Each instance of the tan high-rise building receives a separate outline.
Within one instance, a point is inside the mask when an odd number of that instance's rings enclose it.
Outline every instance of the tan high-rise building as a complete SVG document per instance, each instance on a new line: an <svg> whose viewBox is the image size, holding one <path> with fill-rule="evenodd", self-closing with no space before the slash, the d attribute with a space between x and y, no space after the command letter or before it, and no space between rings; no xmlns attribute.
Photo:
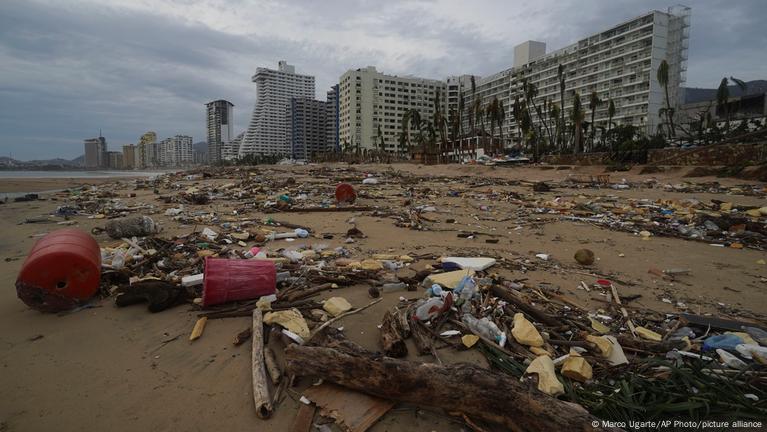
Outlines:
<svg viewBox="0 0 767 432"><path fill-rule="evenodd" d="M342 146L347 145L352 148L371 149L381 149L380 141L382 137L387 151L400 152L399 140L402 130L402 117L408 110L417 109L423 121L432 122L435 110L434 100L439 92L441 109L445 110L445 82L437 80L406 76L387 75L377 71L374 66L348 71L340 77L339 92L339 140Z"/></svg>
<svg viewBox="0 0 767 432"><path fill-rule="evenodd" d="M128 144L123 146L123 169L136 169L135 162L136 158L135 154L136 146L132 144Z"/></svg>
<svg viewBox="0 0 767 432"><path fill-rule="evenodd" d="M157 135L154 131L150 131L143 134L140 138L136 147L135 162L135 169L144 169L156 166L157 164L157 153L156 149Z"/></svg>

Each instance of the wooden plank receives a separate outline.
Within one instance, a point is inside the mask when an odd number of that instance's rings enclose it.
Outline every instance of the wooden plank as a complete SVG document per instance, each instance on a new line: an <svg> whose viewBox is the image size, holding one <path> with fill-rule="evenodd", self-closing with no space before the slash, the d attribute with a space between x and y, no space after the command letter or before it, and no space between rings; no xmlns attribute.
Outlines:
<svg viewBox="0 0 767 432"><path fill-rule="evenodd" d="M348 432L364 432L395 405L395 402L368 395L333 384L327 382L318 386L310 387L303 392L304 395L319 406L321 414L334 419L342 429Z"/></svg>
<svg viewBox="0 0 767 432"><path fill-rule="evenodd" d="M310 432L311 428L316 409L316 406L313 404L308 404L300 403L300 406L289 432Z"/></svg>

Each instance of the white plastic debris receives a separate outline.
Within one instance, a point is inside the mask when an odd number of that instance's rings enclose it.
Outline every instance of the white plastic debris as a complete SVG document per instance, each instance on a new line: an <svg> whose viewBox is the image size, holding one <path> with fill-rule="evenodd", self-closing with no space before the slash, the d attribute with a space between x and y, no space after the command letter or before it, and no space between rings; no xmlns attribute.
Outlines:
<svg viewBox="0 0 767 432"><path fill-rule="evenodd" d="M183 287L189 287L198 286L203 284L204 277L204 273L200 273L195 275L183 276L181 282Z"/></svg>

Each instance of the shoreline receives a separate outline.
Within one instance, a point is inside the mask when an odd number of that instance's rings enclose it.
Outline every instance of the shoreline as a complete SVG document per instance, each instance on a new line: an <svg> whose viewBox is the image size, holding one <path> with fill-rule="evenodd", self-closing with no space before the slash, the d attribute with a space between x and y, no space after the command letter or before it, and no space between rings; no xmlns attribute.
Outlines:
<svg viewBox="0 0 767 432"><path fill-rule="evenodd" d="M65 189L87 185L98 185L119 180L132 180L147 177L141 176L121 176L119 177L83 177L61 178L0 178L0 194L11 197L21 195L28 193L53 192L59 191Z"/></svg>

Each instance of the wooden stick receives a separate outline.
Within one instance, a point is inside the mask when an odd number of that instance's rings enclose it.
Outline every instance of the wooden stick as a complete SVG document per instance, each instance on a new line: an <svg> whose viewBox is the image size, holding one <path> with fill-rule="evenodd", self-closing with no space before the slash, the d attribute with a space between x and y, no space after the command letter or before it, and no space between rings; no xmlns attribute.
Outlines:
<svg viewBox="0 0 767 432"><path fill-rule="evenodd" d="M272 381L275 386L280 382L282 374L274 353L273 350L268 347L264 347L264 354L266 369Z"/></svg>
<svg viewBox="0 0 767 432"><path fill-rule="evenodd" d="M354 314L366 309L383 300L383 298L375 300L363 307L346 312L334 318L329 320L313 331L309 338L304 342L309 342L313 337L334 322L340 319L349 315Z"/></svg>
<svg viewBox="0 0 767 432"><path fill-rule="evenodd" d="M252 314L253 318L252 337L252 373L253 395L257 416L262 419L268 419L272 412L272 405L268 390L264 359L263 328L263 320L261 311L258 309L254 309Z"/></svg>
<svg viewBox="0 0 767 432"><path fill-rule="evenodd" d="M633 337L637 339L636 330L634 324L630 318L626 309L623 307L615 285L611 283L610 285L612 293L614 300L620 308L621 312L623 316L626 320Z"/></svg>
<svg viewBox="0 0 767 432"><path fill-rule="evenodd" d="M202 336L207 320L207 317L202 317L197 320L191 333L189 338L190 342L195 340Z"/></svg>

